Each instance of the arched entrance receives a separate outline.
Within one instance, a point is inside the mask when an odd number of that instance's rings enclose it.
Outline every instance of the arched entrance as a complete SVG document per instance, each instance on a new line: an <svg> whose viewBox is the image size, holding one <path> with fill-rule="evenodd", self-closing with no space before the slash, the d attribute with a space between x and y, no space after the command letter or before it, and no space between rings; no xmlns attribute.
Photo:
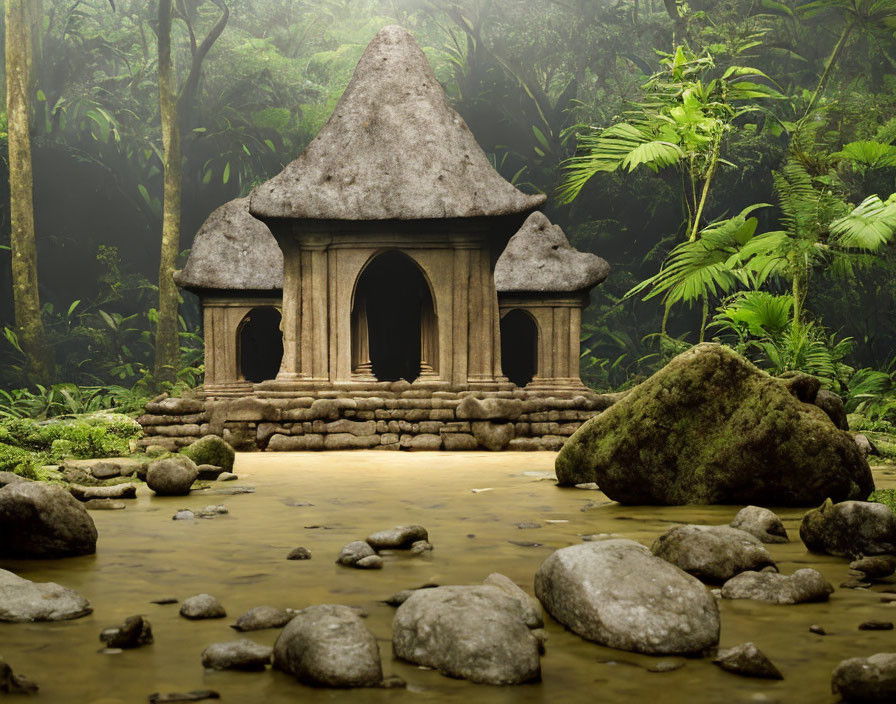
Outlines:
<svg viewBox="0 0 896 704"><path fill-rule="evenodd" d="M352 314L352 369L356 375L374 377L380 381L394 381L402 379L412 382L421 376L437 376L438 362L437 319L429 286L418 265L406 255L397 251L389 251L375 257L360 275L355 292Z"/></svg>
<svg viewBox="0 0 896 704"><path fill-rule="evenodd" d="M279 371L283 354L283 343L281 327L281 313L277 308L269 306L253 308L243 319L238 328L238 362L240 373L245 380L255 383L275 379Z"/></svg>
<svg viewBox="0 0 896 704"><path fill-rule="evenodd" d="M524 387L531 381L537 372L538 356L538 329L535 321L530 314L521 309L513 309L504 315L500 322L501 350L502 370L505 376L518 387Z"/></svg>

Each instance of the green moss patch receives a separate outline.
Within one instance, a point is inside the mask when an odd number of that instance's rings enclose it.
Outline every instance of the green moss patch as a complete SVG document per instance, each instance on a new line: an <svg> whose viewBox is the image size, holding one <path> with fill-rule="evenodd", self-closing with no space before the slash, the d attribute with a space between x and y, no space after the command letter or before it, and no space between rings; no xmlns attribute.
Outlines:
<svg viewBox="0 0 896 704"><path fill-rule="evenodd" d="M896 514L896 489L880 489L874 491L869 495L867 500L871 502L875 502L883 504L887 506Z"/></svg>

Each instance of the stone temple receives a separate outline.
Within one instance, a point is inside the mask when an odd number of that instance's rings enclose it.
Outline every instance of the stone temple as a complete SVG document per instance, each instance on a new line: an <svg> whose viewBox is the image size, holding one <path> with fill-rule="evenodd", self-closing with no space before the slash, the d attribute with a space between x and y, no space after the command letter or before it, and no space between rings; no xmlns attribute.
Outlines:
<svg viewBox="0 0 896 704"><path fill-rule="evenodd" d="M578 374L581 315L591 289L606 278L610 267L602 258L574 250L561 230L538 211L546 197L521 193L498 174L461 117L450 106L421 49L406 30L392 25L381 30L367 47L334 113L305 150L276 177L214 211L198 232L187 265L174 276L180 286L200 296L207 352L205 386L189 398L154 401L140 420L147 434L142 443L180 447L206 434L219 434L239 449L556 449L582 423L609 404L583 384Z"/></svg>

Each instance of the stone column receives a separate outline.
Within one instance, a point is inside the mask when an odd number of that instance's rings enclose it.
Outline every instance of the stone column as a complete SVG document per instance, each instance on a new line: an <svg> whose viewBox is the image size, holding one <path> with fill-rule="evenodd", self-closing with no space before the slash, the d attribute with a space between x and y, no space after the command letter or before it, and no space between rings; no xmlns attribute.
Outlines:
<svg viewBox="0 0 896 704"><path fill-rule="evenodd" d="M277 381L294 381L304 378L302 367L302 325L303 321L302 268L301 252L295 242L281 240L280 245L284 255L282 324L284 351L280 370L277 376Z"/></svg>
<svg viewBox="0 0 896 704"><path fill-rule="evenodd" d="M366 301L360 300L356 302L356 307L352 314L352 329L351 333L352 353L352 374L364 380L375 380L372 370L372 363L370 359L369 344L369 332Z"/></svg>

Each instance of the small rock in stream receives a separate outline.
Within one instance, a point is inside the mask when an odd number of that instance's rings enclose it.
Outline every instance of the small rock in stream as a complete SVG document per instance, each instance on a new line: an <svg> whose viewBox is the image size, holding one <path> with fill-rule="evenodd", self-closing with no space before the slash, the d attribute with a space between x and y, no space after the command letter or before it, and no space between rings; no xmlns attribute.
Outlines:
<svg viewBox="0 0 896 704"><path fill-rule="evenodd" d="M519 529L537 529L542 527L541 524L534 522L521 522L514 525Z"/></svg>
<svg viewBox="0 0 896 704"><path fill-rule="evenodd" d="M240 617L235 624L231 625L231 628L243 632L272 628L281 628L287 624L293 616L292 613L267 605L254 607Z"/></svg>
<svg viewBox="0 0 896 704"><path fill-rule="evenodd" d="M719 650L713 663L730 672L744 676L771 679L783 679L782 673L752 642L748 642L731 648Z"/></svg>
<svg viewBox="0 0 896 704"><path fill-rule="evenodd" d="M87 599L72 590L55 583L35 583L20 577L11 572L0 569L0 622L58 621L79 618L92 613L92 608Z"/></svg>
<svg viewBox="0 0 896 704"><path fill-rule="evenodd" d="M775 567L775 561L759 539L747 532L727 526L683 525L671 528L654 541L651 550L654 555L664 559L696 577L703 580L723 582L742 572L761 570L767 566Z"/></svg>
<svg viewBox="0 0 896 704"><path fill-rule="evenodd" d="M312 558L311 551L304 547L296 547L288 554L286 559L291 560L307 560Z"/></svg>
<svg viewBox="0 0 896 704"><path fill-rule="evenodd" d="M314 686L343 688L376 686L383 680L379 648L375 637L366 627L355 611L345 606L328 604L311 606L297 613L281 633L274 646L274 667L296 677L301 682Z"/></svg>
<svg viewBox="0 0 896 704"><path fill-rule="evenodd" d="M724 583L721 593L722 597L728 599L749 599L777 604L796 604L810 602L828 601L829 595L835 591L819 571L811 568L803 568L788 576L773 572L760 572L750 571L742 572Z"/></svg>
<svg viewBox="0 0 896 704"><path fill-rule="evenodd" d="M664 659L658 661L651 666L647 668L647 672L658 673L662 673L674 671L683 668L686 663L684 660L676 660Z"/></svg>
<svg viewBox="0 0 896 704"><path fill-rule="evenodd" d="M894 626L893 622L886 621L870 620L862 623L858 626L859 630L870 631L878 631L893 630Z"/></svg>
<svg viewBox="0 0 896 704"><path fill-rule="evenodd" d="M226 612L224 608L216 598L211 595L204 593L187 598L182 605L179 612L181 616L193 620L222 618L226 617Z"/></svg>
<svg viewBox="0 0 896 704"><path fill-rule="evenodd" d="M364 541L352 541L343 547L336 561L339 565L354 567L363 559L376 556L374 548L368 543Z"/></svg>
<svg viewBox="0 0 896 704"><path fill-rule="evenodd" d="M198 474L197 466L188 458L183 456L152 461L147 468L146 482L150 489L158 495L163 496L186 495L190 493L190 489Z"/></svg>
<svg viewBox="0 0 896 704"><path fill-rule="evenodd" d="M10 665L0 658L0 693L7 694L18 694L27 695L36 694L39 689L38 685L32 682L22 675L16 675L13 671Z"/></svg>
<svg viewBox="0 0 896 704"><path fill-rule="evenodd" d="M812 552L852 558L875 555L888 555L896 552L896 517L888 507L879 503L859 501L845 501L835 504L829 498L821 506L806 513L800 525L800 536L807 548Z"/></svg>
<svg viewBox="0 0 896 704"><path fill-rule="evenodd" d="M866 589L870 588L871 584L870 582L867 582L856 579L849 579L839 584L840 588L849 589Z"/></svg>
<svg viewBox="0 0 896 704"><path fill-rule="evenodd" d="M509 540L508 543L518 546L523 547L541 547L544 545L541 543L529 541L525 541Z"/></svg>
<svg viewBox="0 0 896 704"><path fill-rule="evenodd" d="M90 500L107 499L135 499L137 486L132 483L123 483L110 486L84 486L73 484L69 486L69 491L78 501L86 502Z"/></svg>
<svg viewBox="0 0 896 704"><path fill-rule="evenodd" d="M889 555L882 555L878 556L863 557L850 563L850 569L862 573L865 579L876 580L883 579L892 575L896 572L896 557Z"/></svg>
<svg viewBox="0 0 896 704"><path fill-rule="evenodd" d="M212 644L203 651L201 657L203 667L216 670L232 670L255 671L264 670L271 660L273 648L261 645L247 639Z"/></svg>
<svg viewBox="0 0 896 704"><path fill-rule="evenodd" d="M150 603L158 605L169 605L178 603L178 599L171 597L164 597L151 601Z"/></svg>
<svg viewBox="0 0 896 704"><path fill-rule="evenodd" d="M428 532L423 526L417 525L408 525L406 526L396 526L390 529L376 532L367 537L366 541L374 550L387 549L409 549L415 542L428 540Z"/></svg>
<svg viewBox="0 0 896 704"><path fill-rule="evenodd" d="M896 653L878 653L867 657L856 657L841 661L833 671L831 684L833 693L840 695L845 702L861 702L867 704L884 704L896 701Z"/></svg>
<svg viewBox="0 0 896 704"><path fill-rule="evenodd" d="M730 523L730 527L749 533L764 543L785 543L789 541L786 531L780 518L773 512L766 508L751 505L741 509Z"/></svg>
<svg viewBox="0 0 896 704"><path fill-rule="evenodd" d="M195 518L195 514L191 510L185 509L181 509L172 516L172 520L191 520Z"/></svg>
<svg viewBox="0 0 896 704"><path fill-rule="evenodd" d="M202 464L197 466L198 474L197 479L203 481L213 481L219 478L223 472L223 468L219 466L207 464Z"/></svg>
<svg viewBox="0 0 896 704"><path fill-rule="evenodd" d="M217 476L217 481L223 482L232 481L238 480L238 475L230 472L222 472Z"/></svg>
<svg viewBox="0 0 896 704"><path fill-rule="evenodd" d="M599 490L599 485L595 482L587 482L583 483L577 484L575 486L576 489L587 490Z"/></svg>
<svg viewBox="0 0 896 704"><path fill-rule="evenodd" d="M212 690L195 690L185 693L175 692L163 694L155 693L149 695L149 700L150 704L166 704L184 702L194 702L209 699L220 699L220 694Z"/></svg>
<svg viewBox="0 0 896 704"><path fill-rule="evenodd" d="M213 518L219 515L224 515L229 513L228 509L223 505L210 505L203 508L198 515L199 518Z"/></svg>
<svg viewBox="0 0 896 704"><path fill-rule="evenodd" d="M377 555L371 555L362 558L353 564L352 566L359 569L381 569L384 563L383 559Z"/></svg>
<svg viewBox="0 0 896 704"><path fill-rule="evenodd" d="M141 615L136 615L127 618L123 625L105 630L99 636L100 640L106 644L108 648L119 649L130 649L153 643L153 636L150 622Z"/></svg>
<svg viewBox="0 0 896 704"><path fill-rule="evenodd" d="M828 635L826 631L823 626L812 624L808 630L812 633L822 636Z"/></svg>
<svg viewBox="0 0 896 704"><path fill-rule="evenodd" d="M91 499L84 502L84 507L88 510L121 510L126 508L126 504L121 502L110 499Z"/></svg>
<svg viewBox="0 0 896 704"><path fill-rule="evenodd" d="M420 540L415 542L411 546L411 553L418 555L433 551L433 545L426 540Z"/></svg>

